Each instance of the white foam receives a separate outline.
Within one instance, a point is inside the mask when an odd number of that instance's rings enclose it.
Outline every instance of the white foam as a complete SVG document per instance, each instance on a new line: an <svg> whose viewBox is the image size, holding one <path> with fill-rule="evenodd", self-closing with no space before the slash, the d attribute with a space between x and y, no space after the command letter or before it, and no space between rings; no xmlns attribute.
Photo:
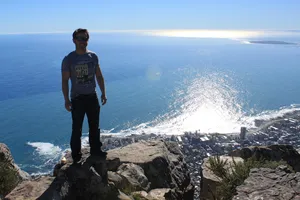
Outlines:
<svg viewBox="0 0 300 200"><path fill-rule="evenodd" d="M29 175L34 176L41 176L48 175L52 173L52 170L50 170L46 172L38 172L32 173Z"/></svg>
<svg viewBox="0 0 300 200"><path fill-rule="evenodd" d="M270 120L275 118L282 117L287 114L290 113L292 113L296 111L300 111L300 109L299 105L295 104L291 104L293 105L286 107L282 107L277 110L271 110L265 111L251 118L255 119L266 120Z"/></svg>
<svg viewBox="0 0 300 200"><path fill-rule="evenodd" d="M35 151L41 156L49 157L53 157L57 156L57 155L62 153L62 149L61 148L50 143L38 142L27 142L27 144L35 148Z"/></svg>

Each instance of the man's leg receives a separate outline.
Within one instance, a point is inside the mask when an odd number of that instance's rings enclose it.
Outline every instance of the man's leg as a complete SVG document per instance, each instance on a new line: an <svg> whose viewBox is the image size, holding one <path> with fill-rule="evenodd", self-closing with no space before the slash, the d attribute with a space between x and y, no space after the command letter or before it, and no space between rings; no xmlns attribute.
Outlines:
<svg viewBox="0 0 300 200"><path fill-rule="evenodd" d="M76 99L72 100L72 134L70 144L72 153L72 157L75 162L78 161L81 157L81 142L82 130L82 126L84 118L85 112L84 101L81 99Z"/></svg>
<svg viewBox="0 0 300 200"><path fill-rule="evenodd" d="M89 136L90 152L92 155L105 156L106 154L104 155L101 150L102 143L100 141L100 131L99 127L100 109L99 101L96 94L88 98L89 99L87 104L87 113L89 128Z"/></svg>

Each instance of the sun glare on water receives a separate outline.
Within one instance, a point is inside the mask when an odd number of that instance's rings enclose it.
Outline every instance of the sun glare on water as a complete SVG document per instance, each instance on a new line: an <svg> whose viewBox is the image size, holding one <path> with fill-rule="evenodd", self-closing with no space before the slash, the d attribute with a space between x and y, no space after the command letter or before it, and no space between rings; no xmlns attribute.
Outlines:
<svg viewBox="0 0 300 200"><path fill-rule="evenodd" d="M234 88L232 84L228 82L229 77L223 74L216 73L206 74L207 75L198 76L194 79L181 84L187 84L174 93L175 101L170 112L166 113L166 115L160 116L152 122L137 126L132 128L127 132L137 131L137 133L150 133L175 134L181 134L186 131L194 131L199 130L205 133L211 133L215 132L224 133L235 133L239 132L241 126L250 126L249 122L245 119L245 114L243 110L243 102L238 97L239 92Z"/></svg>
<svg viewBox="0 0 300 200"><path fill-rule="evenodd" d="M263 35L265 33L262 31L254 31L234 30L153 30L151 31L144 31L144 34L156 36L176 37L195 38L244 38L255 37Z"/></svg>
<svg viewBox="0 0 300 200"><path fill-rule="evenodd" d="M211 74L209 75L195 78L190 84L187 89L187 93L180 103L183 103L181 113L177 117L173 118L174 122L172 123L180 127L181 131L191 131L200 130L204 132L218 132L229 133L238 131L242 125L241 118L243 118L244 114L242 110L242 105L237 96L238 92L228 82L225 77L219 74Z"/></svg>

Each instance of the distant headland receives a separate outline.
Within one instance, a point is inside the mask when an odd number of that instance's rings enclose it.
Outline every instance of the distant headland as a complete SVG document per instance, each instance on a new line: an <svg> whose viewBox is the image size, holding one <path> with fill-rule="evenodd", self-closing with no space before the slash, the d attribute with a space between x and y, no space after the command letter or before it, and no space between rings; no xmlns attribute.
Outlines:
<svg viewBox="0 0 300 200"><path fill-rule="evenodd" d="M247 41L251 44L269 44L284 45L298 45L298 43L289 42L281 41L264 40L263 40L259 41Z"/></svg>

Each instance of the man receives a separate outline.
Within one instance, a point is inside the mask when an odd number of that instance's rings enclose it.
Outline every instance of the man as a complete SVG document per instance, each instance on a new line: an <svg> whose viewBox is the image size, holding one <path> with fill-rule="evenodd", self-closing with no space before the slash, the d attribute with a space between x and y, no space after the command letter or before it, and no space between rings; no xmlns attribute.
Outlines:
<svg viewBox="0 0 300 200"><path fill-rule="evenodd" d="M102 152L101 148L99 122L100 106L96 91L96 79L102 93L101 100L102 105L106 104L107 99L106 97L104 79L100 68L98 56L94 52L87 50L87 47L89 38L89 34L88 30L79 28L73 32L73 42L75 45L76 49L63 58L61 70L62 72L62 90L65 102L65 107L67 111L71 112L72 116L72 133L70 142L72 154L72 156L74 163L78 162L81 158L81 146L82 126L85 114L87 115L89 127L89 134L90 154L97 156L106 157L106 152ZM71 81L71 91L70 93L71 101L69 97L69 84L68 86L69 78Z"/></svg>

